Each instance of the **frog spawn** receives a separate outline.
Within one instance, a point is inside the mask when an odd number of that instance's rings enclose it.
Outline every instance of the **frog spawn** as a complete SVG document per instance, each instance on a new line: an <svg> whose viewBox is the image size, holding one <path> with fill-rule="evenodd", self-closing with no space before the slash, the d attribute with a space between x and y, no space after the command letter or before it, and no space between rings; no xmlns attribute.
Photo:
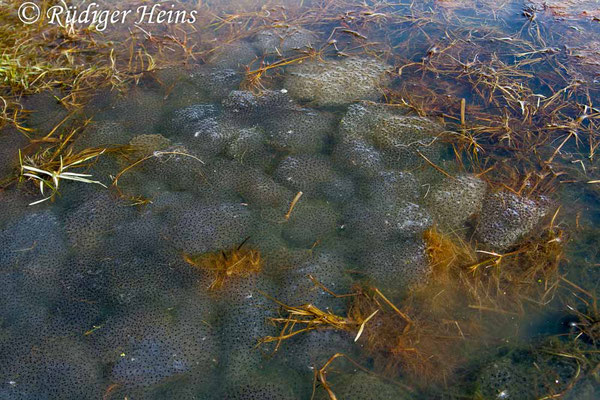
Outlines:
<svg viewBox="0 0 600 400"><path fill-rule="evenodd" d="M201 68L189 77L214 89L214 98L169 112L159 119L154 117L143 133L159 140L158 146L180 146L203 161L197 174L187 174L192 166L176 158L160 159L132 171L142 184L148 177L162 185L143 212L126 206L122 201L94 189L82 196L76 207L64 213L65 237L52 246L55 250L67 245L77 256L76 268L60 273L68 284L65 290L73 299L84 293L114 310L108 313L90 307L84 319L64 324L85 337L86 346L75 346L81 354L94 353L85 375L94 380L97 365L110 366L110 382L119 385L119 393L148 394L175 378L204 376L202 391L220 376L227 382L224 392L231 398L278 398L297 395L276 385L255 379L254 369L265 365L260 353L251 351L259 337L274 334L267 322L269 303L259 292L278 294L291 303L306 302L325 305L326 294L305 277L309 274L343 293L355 277L347 270L356 270L394 297L400 297L412 286L426 284L429 272L421 235L437 221L453 228L465 228L469 217L478 220L477 236L492 247L506 247L518 240L510 232L526 235L543 216L525 199L487 193L487 186L473 177L458 178L465 189L451 191L452 183L429 182L414 169L428 168L423 156L434 163L444 159L445 149L439 138L443 127L429 120L408 115L405 110L365 102L348 106L340 122L327 110L303 107L291 99L312 100L311 106L346 106L351 100L379 97L375 86L385 81L383 65L366 84L367 89L331 99L334 83L321 85L316 71L312 88L299 88L293 80L317 70L290 68L287 83L292 98L280 90L258 96L237 90L238 72ZM224 287L229 295L215 298L206 297L207 283L182 260L181 252L203 253L232 248L246 239L265 256L264 274ZM304 378L311 375L307 365L322 362L328 350L348 351L347 343L335 335L316 334L293 345L310 347L309 355L296 348L273 362L284 364L283 372L272 371L273 382L292 372ZM132 123L139 123L144 105L155 107L156 97L144 96L131 111L131 123L119 123L117 133L124 143L148 143L151 137L129 132ZM22 313L43 321L51 309L43 304L36 304ZM333 62L333 77L339 76L347 65L371 65L375 61L355 60L348 62ZM22 232L46 227L30 218L21 218ZM519 229L509 215L511 208L528 217ZM444 210L462 209L465 218L453 219ZM503 229L496 229L488 215L499 215ZM63 306L64 318L80 308ZM144 255L135 255L129 245L146 250ZM423 185L434 185L428 201ZM214 372L215 360L224 364L223 371ZM129 119L126 107L120 106L119 115ZM13 235L14 228L6 227L2 237ZM175 176L186 176L179 185L172 184ZM299 192L303 192L294 208L289 207ZM39 288L39 283L28 281L24 284ZM81 290L96 285L97 291ZM494 199L507 197L508 203Z"/></svg>

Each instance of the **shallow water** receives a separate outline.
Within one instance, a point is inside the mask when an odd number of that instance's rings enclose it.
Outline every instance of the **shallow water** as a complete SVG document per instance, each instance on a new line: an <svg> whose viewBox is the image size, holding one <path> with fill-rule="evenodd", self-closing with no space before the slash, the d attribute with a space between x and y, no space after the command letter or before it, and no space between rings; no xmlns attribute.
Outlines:
<svg viewBox="0 0 600 400"><path fill-rule="evenodd" d="M328 399L417 399L424 398L593 399L599 397L598 352L600 315L595 307L598 280L597 225L599 215L595 152L598 118L600 45L593 1L583 5L487 0L395 4L315 1L262 7L251 2L211 2L197 7L218 16L189 38L201 56L180 64L175 60L141 76L124 93L100 87L69 121L90 121L72 140L73 152L107 148L80 170L108 186L60 179L59 194L44 202L35 178L9 179L19 175L19 148L27 165L46 143L30 146L12 126L0 132L0 172L8 177L0 194L0 399ZM51 131L70 112L55 100L65 94L58 90L25 96L21 102L31 111L23 122L34 142ZM290 308L308 304L345 319L338 325L315 326L282 340L267 340L305 326L290 319ZM144 26L158 37L171 28ZM434 258L450 244L452 259Z"/></svg>

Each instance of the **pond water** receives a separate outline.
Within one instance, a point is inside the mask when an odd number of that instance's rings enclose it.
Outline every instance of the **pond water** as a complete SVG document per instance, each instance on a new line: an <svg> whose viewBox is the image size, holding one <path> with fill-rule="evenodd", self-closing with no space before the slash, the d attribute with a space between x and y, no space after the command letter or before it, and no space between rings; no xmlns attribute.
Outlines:
<svg viewBox="0 0 600 400"><path fill-rule="evenodd" d="M195 24L113 25L101 33L87 27L23 26L15 17L19 2L8 2L0 14L6 38L24 28L23 38L5 39L0 74L4 107L0 144L0 399L600 399L600 313L596 304L600 275L598 267L599 177L596 153L600 120L600 6L595 2L488 1L360 2L340 0L269 3L233 0L173 3L173 7L198 12ZM137 3L102 3L106 8L135 9ZM44 39L37 51L25 44Z"/></svg>

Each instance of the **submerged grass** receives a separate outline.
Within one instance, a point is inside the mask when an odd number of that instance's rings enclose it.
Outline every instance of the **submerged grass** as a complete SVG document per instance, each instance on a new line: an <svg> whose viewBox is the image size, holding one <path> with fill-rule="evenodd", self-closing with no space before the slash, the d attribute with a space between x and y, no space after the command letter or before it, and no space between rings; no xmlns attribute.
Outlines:
<svg viewBox="0 0 600 400"><path fill-rule="evenodd" d="M328 381L327 376L330 368L332 368L332 364L337 360L346 360L357 370L359 370L368 374L374 374L373 371L369 370L347 355L342 353L336 353L329 358L321 367L317 369L315 368L313 383L313 388L311 398L313 400L319 386L325 391L330 400L339 400ZM412 387L393 380L383 379L401 388L405 391L410 393L414 393L414 389ZM378 379L383 377L377 376Z"/></svg>
<svg viewBox="0 0 600 400"><path fill-rule="evenodd" d="M414 291L418 297L429 298L432 291L440 290L444 292L437 297L438 304L427 304L432 309L442 308L460 309L453 297L462 301L462 306L482 312L489 312L505 315L523 315L527 303L541 307L549 304L554 297L561 277L559 265L564 256L564 244L566 239L562 230L550 225L539 234L523 241L512 251L502 254L477 249L460 238L454 238L440 232L433 228L425 232L424 237L433 271L428 287Z"/></svg>
<svg viewBox="0 0 600 400"><path fill-rule="evenodd" d="M90 96L100 88L125 91L153 71L178 63L206 61L220 47L272 27L297 26L325 33L327 40L321 48L298 51L291 55L268 55L246 66L245 89L260 90L272 86L288 65L331 57L368 54L392 65L397 86L384 92L387 103L409 106L416 114L436 118L446 124L447 136L462 167L489 181L493 187L502 187L526 196L552 192L559 183L596 183L600 120L597 86L589 84L594 80L557 46L569 32L551 28L536 16L536 8L526 9L520 26L506 33L496 22L507 2L489 2L489 9L477 11L474 16L461 12L461 2L442 2L443 12L431 13L439 4L368 2L321 0L305 6L291 3L286 7L252 6L238 12L223 6L200 5L206 17L200 22L206 36L201 43L193 40L199 29L188 25L164 32L149 32L144 29L107 33L75 27L63 28L46 24L22 25L14 15L21 1L4 1L0 14L0 124L13 124L32 141L22 152L20 178L46 189L54 196L62 179L98 184L90 175L66 170L86 168L100 156L126 149L92 148L75 153L71 145L88 121L80 121L78 126L61 126L48 133L33 132L27 125L23 96L58 89L60 102L70 112L81 110ZM350 332L384 373L393 374L401 370L414 377L447 382L462 359L462 346L499 337L485 328L494 325L481 319L501 321L523 315L526 306L548 306L561 283L575 289L580 306L570 308L577 320L570 338L572 342L589 344L553 352L576 359L583 369L596 377L600 368L593 357L600 340L600 320L594 294L577 289L577 285L561 276L559 269L567 234L552 223L539 235L530 237L504 254L479 250L466 240L431 229L424 236L433 273L429 285L412 293L403 306L395 306L378 289L359 286L350 294L347 315L336 315L311 305L292 306L276 301L284 313L271 321L282 328L279 335L261 339L260 343L280 343L296 335L323 328ZM259 251L242 246L220 252L183 256L190 265L211 274L210 290L221 289L229 280L259 272L263 263ZM170 153L160 152L134 161L117 175L112 183L118 192L118 178L146 160ZM337 354L318 370L319 380L332 399L336 397L326 383L325 372ZM289 217L303 193L298 192L285 217ZM44 10L53 2L46 0L40 6ZM418 153L437 170L437 165Z"/></svg>
<svg viewBox="0 0 600 400"><path fill-rule="evenodd" d="M86 162L96 158L103 154L107 149L90 149L74 155L68 154L67 160L63 159L63 155L59 156L59 162L54 169L48 168L52 162L44 163L46 167L37 167L34 158L27 158L24 160L20 156L21 166L21 178L29 179L39 184L41 196L45 196L44 187L49 188L51 192L50 196L44 198L29 204L35 205L53 198L59 191L59 186L60 180L68 180L86 183L97 184L106 187L102 182L89 179L93 175L72 172L66 170L79 167L84 167Z"/></svg>
<svg viewBox="0 0 600 400"><path fill-rule="evenodd" d="M125 146L118 146L98 148L87 148L75 151L74 142L79 132L87 126L90 120L81 121L73 121L70 127L60 130L71 116L70 114L60 122L48 133L42 137L29 136L29 145L19 150L18 155L20 168L14 175L3 179L2 188L15 183L31 182L39 191L43 198L29 204L34 205L53 199L60 194L59 187L61 181L72 181L90 184L97 184L106 188L106 185L99 181L91 179L93 175L80 172L76 172L72 170L87 170L101 156L105 154L121 154L130 150Z"/></svg>
<svg viewBox="0 0 600 400"><path fill-rule="evenodd" d="M44 197L32 205L54 198L59 192L60 180L66 180L105 185L88 174L72 170L88 168L100 155L128 152L127 146L86 149L74 152L72 145L92 119L72 118L83 110L90 99L100 90L105 88L114 91L125 92L147 74L175 63L182 63L193 57L186 39L193 27L188 26L180 27L175 31L152 35L141 27L137 30L111 30L100 32L94 28L70 25L65 27L42 20L38 23L24 25L17 17L17 11L22 1L7 0L0 7L0 105L0 129L7 125L12 125L29 139L30 144L19 151L20 169L12 176L0 177L3 188L17 181L32 181ZM29 95L49 93L68 111L68 116L49 132L39 132L27 126L27 116L29 112L24 104ZM37 3L43 16L47 9L58 2L45 0ZM129 2L125 7L134 6L136 2Z"/></svg>
<svg viewBox="0 0 600 400"><path fill-rule="evenodd" d="M495 22L487 27L479 23L488 19L496 21L510 2L494 3L474 16L464 16L465 4L431 3L440 14L432 13L428 5L376 3L372 4L343 1L324 0L305 5L288 3L278 6L274 3L261 7L239 5L237 13L230 5L198 5L202 19L194 26L179 26L168 32L150 32L142 27L134 31L105 33L74 27L64 28L42 24L22 26L13 15L20 2L9 1L0 16L4 21L0 44L3 50L1 69L8 90L2 93L3 121L22 127L23 108L20 104L20 96L59 87L65 93L59 100L69 110L82 106L91 92L103 86L124 91L148 73L173 64L176 54L181 55L180 62L207 60L221 47L269 28L296 26L330 34L322 47L299 50L293 55L268 55L246 67L246 77L243 86L253 90L269 87L288 65L316 59L369 54L393 65L398 85L385 93L388 102L407 105L420 114L440 118L458 134L448 136L465 168L474 170L492 183L531 193L551 190L554 181L565 174L562 161L565 146L586 145L588 154L580 160L583 166L593 160L598 144L597 131L600 115L593 102L598 91L579 78L579 74L561 52L546 43L566 34L547 30L531 10L520 29L507 36ZM207 40L197 44L191 39L197 32L197 26L206 27ZM508 165L501 161L507 151L515 162ZM384 22L390 27L384 34L380 28ZM544 149L557 142L551 154ZM41 8L46 9L52 2L44 1Z"/></svg>
<svg viewBox="0 0 600 400"><path fill-rule="evenodd" d="M125 167L114 176L112 183L112 187L116 190L118 195L123 199L126 199L134 205L142 205L151 203L151 199L141 196L133 194L127 194L123 192L119 186L119 181L123 176L134 168L147 161L153 159L157 159L161 162L167 162L177 157L184 157L192 159L202 164L205 164L201 159L189 153L184 149L178 150L155 151L152 154L144 156L135 160L135 161L128 160L129 165ZM130 146L125 148L134 154L139 153L140 149L138 146Z"/></svg>
<svg viewBox="0 0 600 400"><path fill-rule="evenodd" d="M517 338L516 333L511 331L515 318L523 318L527 307L544 307L556 292L560 278L558 264L562 256L562 232L551 224L541 235L524 241L515 251L502 255L498 254L491 256L477 251L470 243L432 228L425 232L424 236L432 272L429 283L412 291L400 306L395 305L379 289L364 285L356 285L349 294L339 295L326 288L313 277L309 277L315 284L334 297L345 297L348 301L346 314L340 315L320 309L312 304L288 305L270 297L280 308L281 316L269 318L272 323L280 328L279 335L260 338L258 344L276 343L274 351L282 351L282 343L296 336L318 330L333 330L347 332L360 344L365 357L373 361L375 372L386 378L410 377L416 388L431 387L433 383L448 388L457 378L456 373L473 354L484 352L489 345L502 342L506 337ZM330 398L335 398L335 393L320 374L317 379Z"/></svg>
<svg viewBox="0 0 600 400"><path fill-rule="evenodd" d="M324 311L311 304L296 306L289 306L267 295L265 295L279 305L284 315L270 318L271 323L282 328L279 335L260 338L258 345L276 342L275 351L279 350L283 342L297 335L317 330L333 330L347 332L353 336L353 341L361 344L366 355L374 360L376 369L385 376L396 377L400 374L409 376L418 384L444 381L450 375L457 357L448 351L453 348L447 344L460 338L447 323L442 327L435 327L427 321L410 317L411 310L398 308L378 289L373 287L356 285L350 294L341 295L349 299L346 315L337 315L329 311Z"/></svg>
<svg viewBox="0 0 600 400"><path fill-rule="evenodd" d="M491 182L530 194L551 191L556 179L565 174L563 163L565 156L569 157L573 146L587 152L581 159L586 164L593 160L599 142L597 132L600 116L594 102L599 90L590 84L593 77L584 80L576 66L568 61L570 56L548 42L558 42L569 33L563 30L551 30L535 16L535 8L525 12L521 26L506 29L498 15L511 13L512 2L488 2L489 8L471 16L465 11L469 7L461 2L434 2L421 4L358 3L347 1L318 1L302 13L294 7L226 15L215 20L218 29L227 30L226 43L245 38L247 34L271 27L294 26L330 33L323 47L299 51L294 55L271 55L262 59L258 68L248 64L246 82L248 89L265 88L276 82L287 65L328 57L346 57L352 55L368 55L393 65L397 85L384 93L389 103L407 105L420 115L439 118L457 133L446 138L456 147L457 155L466 168L481 174ZM509 165L501 161L508 153L514 162ZM385 21L389 29L382 33L381 26ZM566 146L570 148L568 155L563 152Z"/></svg>
<svg viewBox="0 0 600 400"><path fill-rule="evenodd" d="M575 365L575 370L571 375L568 381L562 382L559 388L549 389L549 395L539 398L545 400L555 398L561 398L570 394L581 381L587 381L596 386L600 380L600 351L598 347L600 343L600 316L596 295L584 289L562 276L561 281L568 294L564 302L571 317L567 332L548 338L536 351L548 358L552 357L564 363L570 363ZM554 370L546 373L558 375Z"/></svg>
<svg viewBox="0 0 600 400"><path fill-rule="evenodd" d="M171 32L150 33L141 26L136 29L109 29L101 32L92 26L88 26L50 24L42 18L39 23L23 24L17 17L17 11L22 2L14 0L6 0L0 8L0 79L3 83L0 94L4 107L0 122L16 124L21 118L24 108L21 103L22 96L58 89L63 93L58 99L63 106L70 111L81 108L98 89L107 88L124 92L149 72L175 64L182 64L195 57L187 38L190 33L195 31L192 26L185 25L173 28ZM49 0L44 0L37 3L43 16L48 8L60 2ZM135 7L139 2L129 1L119 7ZM111 7L109 3L99 2L102 6Z"/></svg>
<svg viewBox="0 0 600 400"><path fill-rule="evenodd" d="M261 271L263 262L260 251L244 246L249 237L240 244L240 245L233 249L211 252L198 255L194 255L184 254L184 260L193 267L207 273L211 276L212 281L208 288L211 291L218 291L230 280L235 279L246 278Z"/></svg>

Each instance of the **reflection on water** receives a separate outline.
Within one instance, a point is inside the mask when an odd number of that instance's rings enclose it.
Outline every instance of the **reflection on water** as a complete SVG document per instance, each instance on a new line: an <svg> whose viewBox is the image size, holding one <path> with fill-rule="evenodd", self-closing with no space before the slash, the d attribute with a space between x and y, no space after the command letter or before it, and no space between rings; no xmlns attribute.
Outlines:
<svg viewBox="0 0 600 400"><path fill-rule="evenodd" d="M598 398L600 315L597 306L598 173L596 164L600 49L595 2L433 1L422 3L369 3L339 0L257 4L248 0L177 4L200 17L194 25L111 26L101 34L82 27L30 26L17 33L13 2L3 7L2 47L17 49L0 58L3 108L0 138L0 271L2 284L0 314L0 397L8 399L406 399L428 398L589 399Z"/></svg>

